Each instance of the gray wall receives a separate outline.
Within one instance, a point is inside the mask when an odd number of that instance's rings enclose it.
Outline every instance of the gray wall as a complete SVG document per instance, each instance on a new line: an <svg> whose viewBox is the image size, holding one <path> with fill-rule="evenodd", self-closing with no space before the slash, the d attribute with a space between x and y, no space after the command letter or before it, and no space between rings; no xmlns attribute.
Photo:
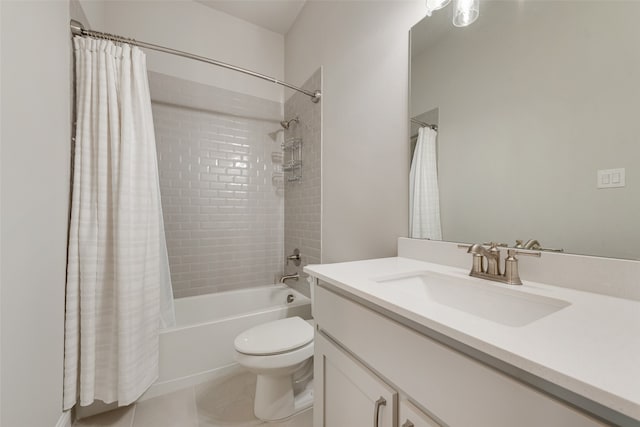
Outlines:
<svg viewBox="0 0 640 427"><path fill-rule="evenodd" d="M411 26L424 16L424 0L414 1L336 2L307 2L296 22L285 38L285 76L292 84L302 84L318 67L323 66L322 133L323 144L322 161L322 262L331 262L396 255L397 236L406 236L408 229L408 175L409 171L408 118L408 32Z"/></svg>
<svg viewBox="0 0 640 427"><path fill-rule="evenodd" d="M500 241L513 244L516 239L537 238L547 247L560 247L569 252L636 259L640 257L636 244L640 239L637 219L640 215L640 122L637 117L640 106L640 86L636 83L640 70L640 33L637 28L640 4L631 2L485 2L479 21L464 29L450 29L412 61L412 116L439 107L439 171L443 235L445 240L471 242ZM627 188L596 190L596 170L626 167ZM427 24L435 26L449 17L436 14Z"/></svg>
<svg viewBox="0 0 640 427"><path fill-rule="evenodd" d="M69 179L70 129L70 66L69 3L65 1L1 1L0 5L1 15L1 59L2 65L1 88L1 246L1 391L0 422L3 426L44 427L56 425L62 413L62 387L64 300Z"/></svg>

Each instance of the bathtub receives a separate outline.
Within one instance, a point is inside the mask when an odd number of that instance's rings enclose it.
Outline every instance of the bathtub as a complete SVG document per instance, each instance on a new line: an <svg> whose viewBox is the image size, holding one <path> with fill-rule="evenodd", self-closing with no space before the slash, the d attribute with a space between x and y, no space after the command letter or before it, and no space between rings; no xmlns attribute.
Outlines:
<svg viewBox="0 0 640 427"><path fill-rule="evenodd" d="M235 361L234 339L242 331L266 322L288 317L299 316L304 319L311 319L311 300L300 293L284 285L271 285L260 287L175 299L176 323L175 327L161 331L159 343L160 350L159 363L159 379L139 400L144 400L217 378L241 370ZM288 304L287 299L290 294L294 300Z"/></svg>

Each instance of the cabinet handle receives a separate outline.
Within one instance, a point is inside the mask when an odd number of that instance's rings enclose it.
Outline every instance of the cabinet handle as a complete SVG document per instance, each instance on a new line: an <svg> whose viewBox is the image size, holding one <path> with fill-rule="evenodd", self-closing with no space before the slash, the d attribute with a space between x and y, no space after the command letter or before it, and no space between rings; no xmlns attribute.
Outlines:
<svg viewBox="0 0 640 427"><path fill-rule="evenodd" d="M386 406L386 400L382 397L381 397L375 402L374 413L374 427L379 427L379 414L381 406Z"/></svg>
<svg viewBox="0 0 640 427"><path fill-rule="evenodd" d="M415 427L415 426L411 421L407 419L405 423L401 426L404 427Z"/></svg>

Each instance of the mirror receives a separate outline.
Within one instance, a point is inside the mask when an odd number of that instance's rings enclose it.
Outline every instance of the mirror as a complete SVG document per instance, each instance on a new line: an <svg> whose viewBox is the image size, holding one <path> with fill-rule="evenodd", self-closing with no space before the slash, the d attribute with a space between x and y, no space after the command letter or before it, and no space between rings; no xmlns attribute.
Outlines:
<svg viewBox="0 0 640 427"><path fill-rule="evenodd" d="M467 28L456 28L451 23L451 8L442 9L421 21L411 29L410 120L437 125L436 150L441 232L443 240L472 243L493 241L515 246L516 240L538 242L542 248L563 250L568 253L631 259L640 259L640 52L640 32L637 28L640 15L640 1L492 1L482 0L479 19ZM415 199L433 200L433 195L424 196L428 190L416 186ZM411 222L422 220L424 213L433 209L415 209ZM411 133L415 145L419 125L412 122Z"/></svg>

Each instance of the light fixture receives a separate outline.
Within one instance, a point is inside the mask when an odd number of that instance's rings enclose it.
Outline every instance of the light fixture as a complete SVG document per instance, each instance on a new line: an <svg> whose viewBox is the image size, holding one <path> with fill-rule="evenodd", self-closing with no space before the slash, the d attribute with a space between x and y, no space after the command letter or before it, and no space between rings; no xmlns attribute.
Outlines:
<svg viewBox="0 0 640 427"><path fill-rule="evenodd" d="M431 16L433 11L435 11L443 8L449 4L451 0L426 0L427 16Z"/></svg>
<svg viewBox="0 0 640 427"><path fill-rule="evenodd" d="M480 0L454 0L454 5L453 24L457 27L464 27L473 23L479 16L479 4ZM426 0L426 8L427 10L426 15L430 17L434 11L444 8L449 4L451 0Z"/></svg>
<svg viewBox="0 0 640 427"><path fill-rule="evenodd" d="M471 24L478 18L479 14L479 0L455 0L454 7L453 25L457 27L463 27L467 26Z"/></svg>

